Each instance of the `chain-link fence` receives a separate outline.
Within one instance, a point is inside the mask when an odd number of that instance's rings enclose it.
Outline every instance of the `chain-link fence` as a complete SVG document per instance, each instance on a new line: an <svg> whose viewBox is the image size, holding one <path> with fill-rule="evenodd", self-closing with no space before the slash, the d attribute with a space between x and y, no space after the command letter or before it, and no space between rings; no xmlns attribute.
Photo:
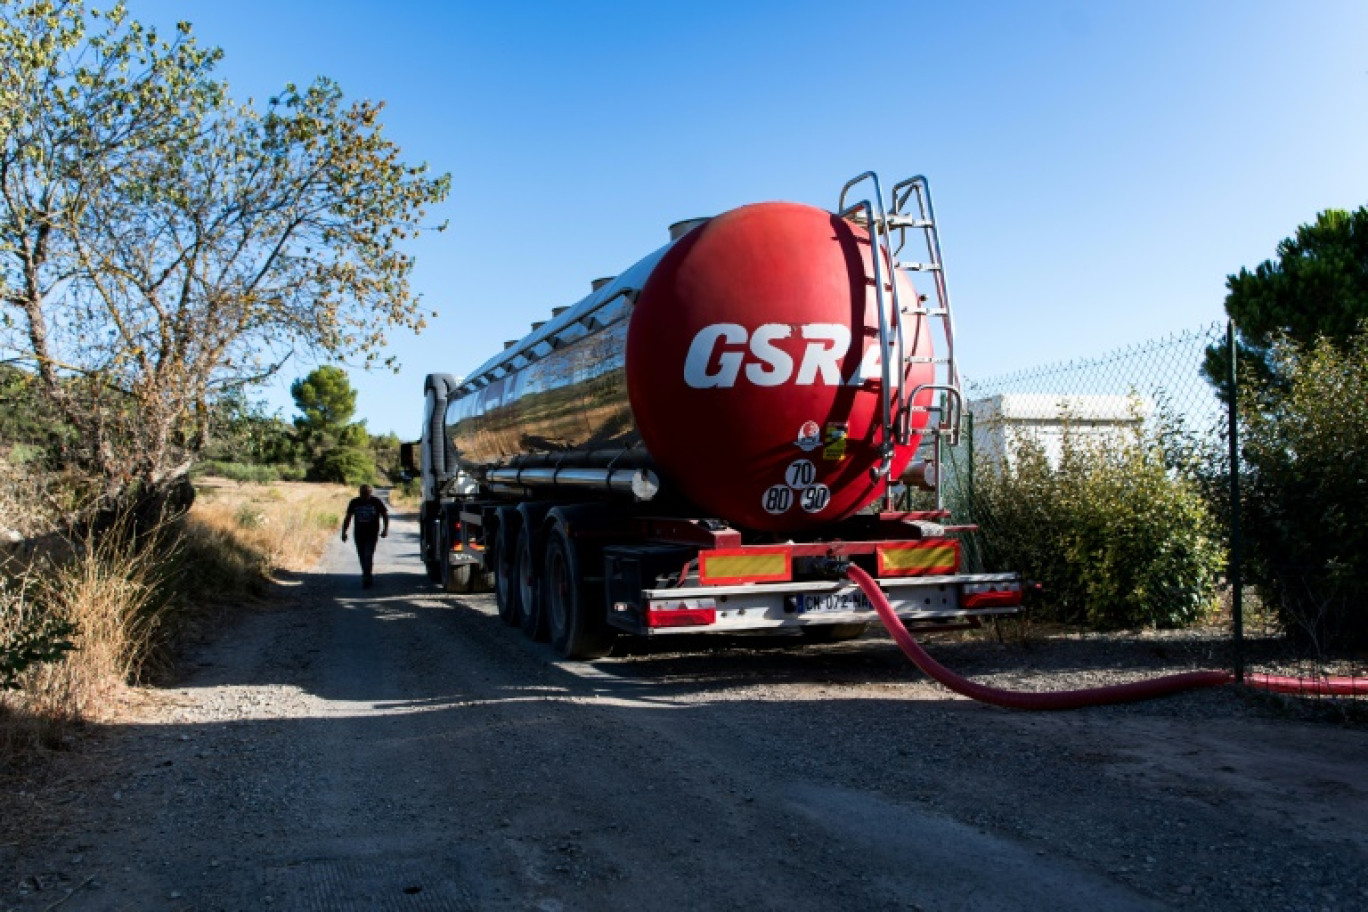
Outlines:
<svg viewBox="0 0 1368 912"><path fill-rule="evenodd" d="M1033 619L1119 629L1145 627L1215 630L1228 641L1235 669L1322 682L1329 676L1368 678L1368 656L1328 636L1307 635L1269 595L1267 567L1260 585L1234 590L1243 549L1230 474L1229 347L1227 325L1218 323L1102 355L966 383L962 434L956 446L941 445L941 495L955 522L977 525L978 531L964 536L966 567L977 570L1016 570L1040 585L1028 600Z"/></svg>

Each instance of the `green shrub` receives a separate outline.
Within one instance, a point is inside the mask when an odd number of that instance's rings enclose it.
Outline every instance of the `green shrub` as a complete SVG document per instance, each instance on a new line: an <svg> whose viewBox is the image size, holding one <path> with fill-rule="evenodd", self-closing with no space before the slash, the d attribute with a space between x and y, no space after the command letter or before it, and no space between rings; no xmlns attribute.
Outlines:
<svg viewBox="0 0 1368 912"><path fill-rule="evenodd" d="M278 466L215 461L207 461L196 465L193 475L197 477L207 476L218 477L242 483L267 484L280 478Z"/></svg>
<svg viewBox="0 0 1368 912"><path fill-rule="evenodd" d="M1190 623L1214 609L1217 579L1226 561L1219 530L1196 484L1170 468L1160 441L1140 427L1112 434L1082 436L1065 425L1059 458L1053 461L1039 442L1027 435L1013 441L1009 457L979 468L974 477L973 518L982 528L981 545L987 569L1018 571L1043 587L1032 599L1033 616L1105 629L1141 626L1173 627Z"/></svg>
<svg viewBox="0 0 1368 912"><path fill-rule="evenodd" d="M312 480L356 485L373 482L376 474L376 468L373 460L368 452L358 447L336 447L323 452L313 467Z"/></svg>
<svg viewBox="0 0 1368 912"><path fill-rule="evenodd" d="M274 467L277 470L279 481L305 481L308 476L308 471L307 466L295 463L293 464L281 464Z"/></svg>
<svg viewBox="0 0 1368 912"><path fill-rule="evenodd" d="M30 599L25 588L7 579L0 586L0 690L19 689L21 676L25 671L40 664L60 661L73 647L70 637L76 632L74 623L54 616Z"/></svg>
<svg viewBox="0 0 1368 912"><path fill-rule="evenodd" d="M1242 484L1243 529L1247 548L1247 577L1266 603L1275 607L1287 632L1322 647L1368 645L1368 480L1368 334L1361 333L1342 347L1323 341L1308 349L1278 342L1272 353L1281 383L1251 384L1241 390L1242 457L1248 470Z"/></svg>
<svg viewBox="0 0 1368 912"><path fill-rule="evenodd" d="M234 514L237 526L242 529L258 529L266 523L266 516L259 508L250 503L243 503Z"/></svg>
<svg viewBox="0 0 1368 912"><path fill-rule="evenodd" d="M266 485L278 481L304 481L308 473L307 468L303 465L288 463L256 464L208 460L197 464L192 471L192 477L197 479L206 476L223 478L245 484L255 484Z"/></svg>
<svg viewBox="0 0 1368 912"><path fill-rule="evenodd" d="M420 479L416 477L404 478L395 485L395 491L398 495L399 499L411 501L416 501L421 497L422 489L422 484Z"/></svg>

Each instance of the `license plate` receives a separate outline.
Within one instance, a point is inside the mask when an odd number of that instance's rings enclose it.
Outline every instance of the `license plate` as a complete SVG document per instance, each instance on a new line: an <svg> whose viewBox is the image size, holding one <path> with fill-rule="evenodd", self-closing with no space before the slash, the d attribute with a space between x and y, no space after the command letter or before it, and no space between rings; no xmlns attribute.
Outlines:
<svg viewBox="0 0 1368 912"><path fill-rule="evenodd" d="M871 606L864 593L858 590L817 595L804 595L801 600L802 610L806 612L821 612L866 611L871 610Z"/></svg>

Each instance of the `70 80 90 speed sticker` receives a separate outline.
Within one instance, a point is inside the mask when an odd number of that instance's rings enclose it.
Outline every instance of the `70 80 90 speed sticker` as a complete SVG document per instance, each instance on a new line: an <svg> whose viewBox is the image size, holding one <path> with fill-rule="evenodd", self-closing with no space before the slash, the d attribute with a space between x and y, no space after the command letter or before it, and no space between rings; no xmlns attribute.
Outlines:
<svg viewBox="0 0 1368 912"><path fill-rule="evenodd" d="M785 471L784 483L770 486L762 495L762 506L769 514L778 515L786 512L797 502L806 513L819 513L830 503L830 490L826 485L816 483L817 469L813 462L807 459L797 459L790 463Z"/></svg>

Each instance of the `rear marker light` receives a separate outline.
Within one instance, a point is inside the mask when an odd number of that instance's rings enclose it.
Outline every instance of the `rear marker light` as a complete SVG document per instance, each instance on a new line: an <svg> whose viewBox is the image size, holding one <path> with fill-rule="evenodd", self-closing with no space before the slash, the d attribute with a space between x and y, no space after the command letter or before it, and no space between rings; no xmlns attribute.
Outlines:
<svg viewBox="0 0 1368 912"><path fill-rule="evenodd" d="M962 592L961 607L968 609L994 607L1017 607L1023 602L1020 582L1004 582L1002 583L981 583L965 584Z"/></svg>
<svg viewBox="0 0 1368 912"><path fill-rule="evenodd" d="M694 627L707 626L716 623L717 611L716 607L682 607L674 608L650 605L645 617L647 627L652 628L677 627Z"/></svg>

